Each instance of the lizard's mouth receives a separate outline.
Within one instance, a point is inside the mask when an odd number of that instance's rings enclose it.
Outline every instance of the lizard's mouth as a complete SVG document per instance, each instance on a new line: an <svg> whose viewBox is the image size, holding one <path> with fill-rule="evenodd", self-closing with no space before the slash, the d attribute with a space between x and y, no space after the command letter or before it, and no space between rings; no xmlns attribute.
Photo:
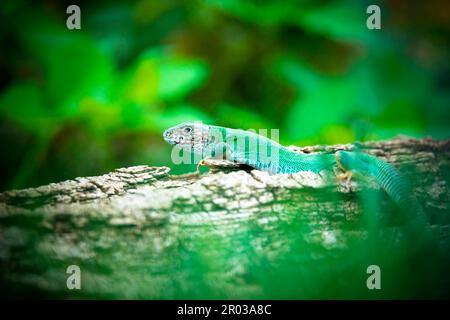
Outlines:
<svg viewBox="0 0 450 320"><path fill-rule="evenodd" d="M171 132L167 130L167 131L164 132L163 135L164 140L168 143L174 145L182 144L184 141L184 137L178 136L173 136Z"/></svg>
<svg viewBox="0 0 450 320"><path fill-rule="evenodd" d="M185 137L180 137L176 138L165 138L166 142L170 143L168 144L183 146L189 146L193 144L189 142L191 141L187 141L183 138Z"/></svg>
<svg viewBox="0 0 450 320"><path fill-rule="evenodd" d="M181 142L176 142L173 144L183 146L187 146L191 145L191 143Z"/></svg>

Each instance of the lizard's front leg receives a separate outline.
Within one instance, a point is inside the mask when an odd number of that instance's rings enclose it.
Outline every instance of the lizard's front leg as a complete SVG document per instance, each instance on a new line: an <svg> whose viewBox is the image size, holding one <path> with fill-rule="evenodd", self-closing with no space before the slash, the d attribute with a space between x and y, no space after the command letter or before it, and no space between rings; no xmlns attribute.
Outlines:
<svg viewBox="0 0 450 320"><path fill-rule="evenodd" d="M204 166L206 166L212 169L222 170L227 169L234 169L239 168L240 165L238 163L231 161L222 159L206 158L200 161L197 166L197 173L200 174L200 168Z"/></svg>
<svg viewBox="0 0 450 320"><path fill-rule="evenodd" d="M335 153L335 155L336 163L339 169L343 171L343 172L337 174L336 176L337 180L342 181L344 181L347 187L349 187L350 183L350 181L353 175L352 171L349 170L345 168L342 164L338 153Z"/></svg>
<svg viewBox="0 0 450 320"><path fill-rule="evenodd" d="M338 180L343 181L344 181L348 184L350 181L353 175L351 171L346 171L342 173L340 173L336 176Z"/></svg>
<svg viewBox="0 0 450 320"><path fill-rule="evenodd" d="M212 145L203 152L204 158L198 162L197 167L197 173L200 174L200 168L203 166L207 166L211 168L224 168L237 167L237 164L231 161L231 158L227 144L222 142Z"/></svg>
<svg viewBox="0 0 450 320"><path fill-rule="evenodd" d="M208 166L208 162L207 162L209 158L205 158L201 160L200 160L197 165L196 169L196 173L199 174L200 174L200 167L204 166Z"/></svg>

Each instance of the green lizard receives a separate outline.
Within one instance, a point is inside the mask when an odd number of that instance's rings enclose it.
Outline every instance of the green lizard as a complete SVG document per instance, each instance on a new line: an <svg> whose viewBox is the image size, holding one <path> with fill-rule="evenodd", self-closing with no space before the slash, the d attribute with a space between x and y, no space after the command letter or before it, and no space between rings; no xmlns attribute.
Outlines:
<svg viewBox="0 0 450 320"><path fill-rule="evenodd" d="M240 164L244 164L260 170L278 174L308 171L319 173L336 165L345 172L337 177L343 179L350 179L353 173L358 173L364 176L371 176L402 209L414 212L417 218L426 224L426 216L421 213L420 207L414 197L412 197L409 185L393 166L371 155L357 151L338 151L333 154L302 154L295 151L261 135L248 131L209 125L195 122L178 124L164 132L163 137L168 143L180 146L182 149L202 155L202 159L215 158L224 158ZM207 161L203 160L199 164L207 164Z"/></svg>

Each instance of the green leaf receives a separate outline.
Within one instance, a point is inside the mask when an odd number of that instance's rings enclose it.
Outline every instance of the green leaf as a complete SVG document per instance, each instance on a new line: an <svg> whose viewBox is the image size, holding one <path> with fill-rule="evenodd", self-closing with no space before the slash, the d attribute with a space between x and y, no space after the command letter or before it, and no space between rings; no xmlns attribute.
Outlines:
<svg viewBox="0 0 450 320"><path fill-rule="evenodd" d="M299 15L299 24L303 26L306 30L322 34L328 37L338 40L343 40L351 42L367 42L372 36L373 32L367 29L366 22L367 15L364 7L357 3L352 3L350 4L345 1L336 1L329 3L313 7L306 10Z"/></svg>
<svg viewBox="0 0 450 320"><path fill-rule="evenodd" d="M24 19L20 34L28 53L35 57L42 67L45 84L43 88L49 103L62 114L76 114L76 107L79 100L87 96L104 96L113 75L113 65L110 59L91 38L84 34L67 30L64 23L57 23L51 19L43 21L38 15L36 19Z"/></svg>
<svg viewBox="0 0 450 320"><path fill-rule="evenodd" d="M355 112L355 106L356 88L352 83L340 78L334 80L324 81L320 89L303 92L300 98L293 103L287 117L287 128L289 136L295 139L300 139L311 138L320 134L327 126L345 122L349 115Z"/></svg>
<svg viewBox="0 0 450 320"><path fill-rule="evenodd" d="M240 106L235 106L230 104L222 103L216 107L217 113L217 117L218 123L222 124L229 127L247 129L252 129L257 130L262 128L267 129L273 128L272 124L266 119L261 115L247 108Z"/></svg>
<svg viewBox="0 0 450 320"><path fill-rule="evenodd" d="M2 94L0 98L0 114L7 119L17 123L26 130L39 136L48 136L58 127L57 122L51 110L46 107L42 94L42 89L32 84L20 84L11 86L5 91Z"/></svg>
<svg viewBox="0 0 450 320"><path fill-rule="evenodd" d="M206 78L208 71L207 67L203 62L181 59L170 59L172 60L162 62L159 68L159 89L158 87L159 96L164 100L177 100L184 97L195 89L201 86Z"/></svg>

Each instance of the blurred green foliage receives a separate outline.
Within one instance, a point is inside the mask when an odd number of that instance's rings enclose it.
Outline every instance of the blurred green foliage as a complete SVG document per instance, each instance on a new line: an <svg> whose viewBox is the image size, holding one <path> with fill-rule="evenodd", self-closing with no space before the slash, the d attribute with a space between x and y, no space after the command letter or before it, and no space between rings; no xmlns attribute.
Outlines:
<svg viewBox="0 0 450 320"><path fill-rule="evenodd" d="M386 139L402 134L419 137L429 135L439 139L450 137L450 85L448 44L450 25L450 4L443 0L420 2L390 0L381 2L382 30L367 30L366 23L368 1L252 0L159 1L155 0L80 2L82 30L67 30L66 9L73 1L46 0L41 3L28 0L2 0L0 4L0 173L0 190L27 187L82 176L102 174L119 167L143 164L172 166L175 174L193 170L195 166L173 165L170 159L171 149L161 138L163 130L182 121L197 120L219 125L246 129L279 128L281 143L298 145L345 143L357 140ZM215 225L201 234L185 227L185 237L179 249L172 251L151 250L152 230L129 228L104 236L112 244L110 250L98 250L94 259L84 259L78 264L94 271L104 262L116 277L107 279L105 297L158 298L230 298L337 298L448 297L448 250L417 254L415 246L410 242L395 250L372 239L357 241L338 254L303 239L310 230L306 222L312 219L309 212L284 212L292 218L267 229L245 220L246 229L230 228L232 234L220 234ZM238 270L235 283L257 283L262 291L226 293L227 284L210 277L210 272L246 262L246 267ZM36 269L44 275L54 262L36 254L49 230L34 229L26 250L34 262L26 269ZM365 286L365 267L375 262L383 267L383 292L368 292ZM362 195L368 214L363 215L362 229L376 230L377 195ZM17 251L11 260L19 271L22 252ZM271 247L276 255L270 259L259 245ZM277 238L288 245L286 253L277 249ZM161 274L169 275L167 283L158 282ZM100 295L90 296L89 289L80 293L90 298L104 297ZM144 268L136 268L136 262L143 262ZM21 290L15 281L10 288Z"/></svg>
<svg viewBox="0 0 450 320"><path fill-rule="evenodd" d="M52 0L41 3L21 0L0 2L0 88L1 190L31 186L81 176L100 174L118 167L142 164L171 166L170 147L163 142L161 134L164 129L181 121L198 120L225 126L245 128L279 128L282 144L326 144L390 138L398 134L443 138L450 137L448 42L449 21L442 12L449 12L447 2L408 3L388 1L382 3L382 30L367 30L366 23L368 1L263 0L156 1L146 0L134 1L80 2L82 30L67 30L66 25L66 7L73 2ZM191 171L193 166L174 166L175 173Z"/></svg>

